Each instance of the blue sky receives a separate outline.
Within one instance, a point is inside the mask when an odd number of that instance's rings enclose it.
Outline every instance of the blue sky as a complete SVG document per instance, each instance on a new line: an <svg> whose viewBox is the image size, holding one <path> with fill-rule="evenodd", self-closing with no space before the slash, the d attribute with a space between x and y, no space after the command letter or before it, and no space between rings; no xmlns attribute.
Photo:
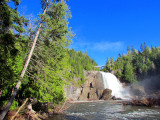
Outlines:
<svg viewBox="0 0 160 120"><path fill-rule="evenodd" d="M83 51L83 52L87 51L88 55L98 63L98 65L103 65L106 63L107 57L113 57L115 60L118 56L118 54L126 53L127 47L128 45L131 49L132 45L136 49L140 49L140 44L146 42L149 47L153 46L160 47L160 0L103 0L99 1L95 0L69 0L68 4L71 9L72 17L69 21L69 26L72 27L72 30L76 35L70 48L74 48L77 51ZM24 14L29 16L31 15L35 17L41 12L40 0L22 0L21 6L19 7L19 11Z"/></svg>

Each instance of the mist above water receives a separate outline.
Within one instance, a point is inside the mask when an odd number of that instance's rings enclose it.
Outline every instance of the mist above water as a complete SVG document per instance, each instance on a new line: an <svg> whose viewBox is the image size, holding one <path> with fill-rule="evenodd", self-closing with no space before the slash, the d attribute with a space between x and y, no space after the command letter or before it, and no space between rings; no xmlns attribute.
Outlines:
<svg viewBox="0 0 160 120"><path fill-rule="evenodd" d="M157 75L155 76L146 77L146 78L142 80L137 82L137 83L132 84L130 88L130 93L135 96L141 97L145 96L146 97L153 97L152 95L156 94L156 97L160 97L160 76Z"/></svg>

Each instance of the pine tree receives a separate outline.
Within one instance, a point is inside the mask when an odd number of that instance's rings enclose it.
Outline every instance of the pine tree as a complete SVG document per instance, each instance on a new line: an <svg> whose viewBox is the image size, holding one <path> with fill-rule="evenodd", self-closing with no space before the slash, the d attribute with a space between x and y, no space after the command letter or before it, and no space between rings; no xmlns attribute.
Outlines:
<svg viewBox="0 0 160 120"><path fill-rule="evenodd" d="M17 8L19 4L19 0L14 0L13 2L15 6L12 7L14 8L9 7L9 1L3 0L1 0L0 3L0 24L0 87L2 91L2 93L5 93L4 90L7 89L7 85L14 82L14 79L13 79L15 75L14 68L13 70L12 66L15 65L15 60L19 51L17 47L16 48L17 43L24 42L24 39L22 35L21 34L25 31L23 26L26 25L27 25L27 21L23 16L19 16L19 13L17 12Z"/></svg>
<svg viewBox="0 0 160 120"><path fill-rule="evenodd" d="M133 66L131 62L127 61L124 67L124 79L128 81L133 82L135 81L134 73Z"/></svg>
<svg viewBox="0 0 160 120"><path fill-rule="evenodd" d="M107 56L107 61L105 66L103 70L103 71L108 72L112 71L111 70L111 64L109 58Z"/></svg>
<svg viewBox="0 0 160 120"><path fill-rule="evenodd" d="M144 51L144 47L142 43L141 42L140 50L143 52Z"/></svg>
<svg viewBox="0 0 160 120"><path fill-rule="evenodd" d="M26 70L30 61L30 59L32 55L36 42L38 37L40 28L41 28L41 23L39 26L39 30L38 28L37 33L33 42L30 53L29 54L26 61L20 76L20 79L17 83L13 93L11 97L6 106L2 112L0 116L0 120L2 119L3 120L8 111L10 107L13 102L14 99L17 94L18 91L21 84L21 82L24 76ZM18 13L17 11L15 12L13 13L13 12L10 12L14 14L15 20L13 23L16 21L17 21L17 24L14 24L12 25L15 29L17 31L20 33L23 32L23 28L21 28L22 26L22 22L21 24L20 20L18 15L17 17ZM15 10L17 10L17 6L18 4L19 6L19 2L18 0L16 0L12 2L15 2L16 7ZM3 5L6 6L6 2L4 1L0 3L2 4L3 7ZM44 13L45 15L46 9L45 7L43 15ZM16 13L15 15L14 13ZM18 27L17 25L18 23Z"/></svg>

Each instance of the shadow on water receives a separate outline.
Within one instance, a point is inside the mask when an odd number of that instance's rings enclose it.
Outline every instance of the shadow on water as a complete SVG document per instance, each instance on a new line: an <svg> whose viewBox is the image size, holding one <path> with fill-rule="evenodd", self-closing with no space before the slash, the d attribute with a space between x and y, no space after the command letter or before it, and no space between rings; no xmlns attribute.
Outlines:
<svg viewBox="0 0 160 120"><path fill-rule="evenodd" d="M61 115L56 114L58 115L55 115L51 117L50 117L46 120L87 120L87 119L80 117L68 115L63 114L65 115L59 114Z"/></svg>

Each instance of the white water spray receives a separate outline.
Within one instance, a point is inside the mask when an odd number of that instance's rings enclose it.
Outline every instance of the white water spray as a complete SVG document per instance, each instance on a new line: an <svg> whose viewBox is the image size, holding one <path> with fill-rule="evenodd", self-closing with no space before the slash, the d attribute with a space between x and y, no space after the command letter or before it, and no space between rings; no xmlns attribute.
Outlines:
<svg viewBox="0 0 160 120"><path fill-rule="evenodd" d="M130 99L131 98L128 92L127 88L123 88L121 83L120 82L116 77L116 76L110 73L100 72L101 73L104 86L105 90L107 88L112 90L112 96L115 96L117 98L126 99Z"/></svg>

